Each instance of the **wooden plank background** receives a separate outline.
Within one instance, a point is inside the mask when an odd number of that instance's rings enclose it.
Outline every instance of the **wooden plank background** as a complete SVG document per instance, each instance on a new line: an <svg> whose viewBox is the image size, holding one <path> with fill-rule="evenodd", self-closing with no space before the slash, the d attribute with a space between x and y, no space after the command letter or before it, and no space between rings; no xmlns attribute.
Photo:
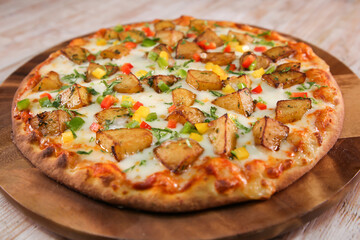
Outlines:
<svg viewBox="0 0 360 240"><path fill-rule="evenodd" d="M357 55L360 51L360 0L317 0L307 1L289 0L283 1L263 0L242 1L230 0L183 0L179 1L161 0L121 1L111 0L103 1L93 0L89 1L53 0L0 0L0 83L17 68L34 56L50 47L69 39L91 32L103 27L113 26L119 23L126 23L149 20L156 18L175 18L181 15L190 15L201 18L232 21L256 25L286 33L305 40L314 44L335 56L347 65L359 76L360 72L360 62ZM341 202L301 228L275 239L360 239L360 184L358 183ZM38 225L12 205L0 191L0 239L64 239Z"/></svg>

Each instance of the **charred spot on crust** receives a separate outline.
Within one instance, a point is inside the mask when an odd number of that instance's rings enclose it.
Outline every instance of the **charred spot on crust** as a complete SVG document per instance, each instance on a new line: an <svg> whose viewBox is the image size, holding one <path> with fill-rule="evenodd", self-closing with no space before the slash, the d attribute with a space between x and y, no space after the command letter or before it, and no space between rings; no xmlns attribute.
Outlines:
<svg viewBox="0 0 360 240"><path fill-rule="evenodd" d="M215 189L216 187L217 192L222 193L226 192L228 190L233 187L234 187L234 184L231 182L225 180L219 179L221 180L216 180L215 185Z"/></svg>
<svg viewBox="0 0 360 240"><path fill-rule="evenodd" d="M33 131L28 135L28 139L30 143L37 143L39 142L39 138L37 133Z"/></svg>
<svg viewBox="0 0 360 240"><path fill-rule="evenodd" d="M60 155L57 160L57 164L56 164L58 168L65 168L67 165L68 160L68 156L64 153Z"/></svg>
<svg viewBox="0 0 360 240"><path fill-rule="evenodd" d="M101 179L104 186L106 187L110 185L110 183L116 178L112 175L103 175L105 176L100 176L100 180Z"/></svg>
<svg viewBox="0 0 360 240"><path fill-rule="evenodd" d="M55 148L52 146L50 146L46 148L42 151L42 157L45 158L52 156L55 152Z"/></svg>

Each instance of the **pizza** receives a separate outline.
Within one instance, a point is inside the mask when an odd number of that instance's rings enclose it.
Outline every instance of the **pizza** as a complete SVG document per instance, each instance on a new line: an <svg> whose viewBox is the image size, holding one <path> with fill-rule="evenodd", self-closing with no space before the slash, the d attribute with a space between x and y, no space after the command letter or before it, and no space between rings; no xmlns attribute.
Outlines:
<svg viewBox="0 0 360 240"><path fill-rule="evenodd" d="M187 16L172 20L157 20L102 29L90 35L69 41L68 45L53 53L26 76L15 94L12 109L13 141L29 161L49 177L87 196L120 206L156 212L181 212L205 209L251 200L268 199L275 193L287 187L311 169L331 148L339 137L343 125L344 107L341 92L326 63L314 53L309 45L273 31L231 22L203 20Z"/></svg>

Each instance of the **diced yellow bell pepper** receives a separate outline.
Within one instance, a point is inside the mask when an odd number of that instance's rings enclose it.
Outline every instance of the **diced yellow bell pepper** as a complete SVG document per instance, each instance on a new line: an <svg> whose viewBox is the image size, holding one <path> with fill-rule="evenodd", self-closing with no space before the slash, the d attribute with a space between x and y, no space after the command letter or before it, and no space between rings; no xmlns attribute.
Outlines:
<svg viewBox="0 0 360 240"><path fill-rule="evenodd" d="M264 73L265 75L265 70L263 68L259 68L261 69L255 70L252 74L252 76L255 78L261 78Z"/></svg>
<svg viewBox="0 0 360 240"><path fill-rule="evenodd" d="M195 126L199 133L202 134L206 133L208 131L209 127L208 128L208 123L196 123Z"/></svg>
<svg viewBox="0 0 360 240"><path fill-rule="evenodd" d="M210 70L212 70L214 66L214 64L210 62L209 62L205 64L205 69Z"/></svg>
<svg viewBox="0 0 360 240"><path fill-rule="evenodd" d="M159 57L161 57L165 59L167 62L169 58L169 57L168 53L164 51L161 51L159 55Z"/></svg>
<svg viewBox="0 0 360 240"><path fill-rule="evenodd" d="M227 42L225 41L229 41L232 39L229 40L229 37L227 35L223 34L222 33L219 37L224 41Z"/></svg>
<svg viewBox="0 0 360 240"><path fill-rule="evenodd" d="M146 118L149 113L150 113L150 109L148 107L140 106L135 112L132 118L132 120L135 120L139 122L140 123L142 118Z"/></svg>
<svg viewBox="0 0 360 240"><path fill-rule="evenodd" d="M239 52L243 52L242 53L250 50L249 46L247 45L239 45L235 47L235 50Z"/></svg>
<svg viewBox="0 0 360 240"><path fill-rule="evenodd" d="M123 95L121 101L122 102L126 101L130 102L134 104L135 102L133 98L131 96Z"/></svg>
<svg viewBox="0 0 360 240"><path fill-rule="evenodd" d="M219 76L221 80L226 80L228 76L226 72L218 65L214 65L213 69L211 70Z"/></svg>
<svg viewBox="0 0 360 240"><path fill-rule="evenodd" d="M105 39L101 38L99 38L98 40L97 38L96 45L101 46L103 46L107 44L107 41Z"/></svg>
<svg viewBox="0 0 360 240"><path fill-rule="evenodd" d="M135 75L135 76L139 78L145 76L148 72L144 70L140 70L136 72Z"/></svg>
<svg viewBox="0 0 360 240"><path fill-rule="evenodd" d="M97 67L94 71L93 70L91 74L95 77L95 78L100 79L104 76L106 75L106 71L99 67Z"/></svg>
<svg viewBox="0 0 360 240"><path fill-rule="evenodd" d="M195 133L191 133L189 137L190 138L199 142L201 142L203 140L203 136L199 134Z"/></svg>
<svg viewBox="0 0 360 240"><path fill-rule="evenodd" d="M74 139L74 137L71 131L66 131L62 133L62 139L63 143L68 143L73 141Z"/></svg>
<svg viewBox="0 0 360 240"><path fill-rule="evenodd" d="M113 45L117 45L121 42L117 40L113 42Z"/></svg>
<svg viewBox="0 0 360 240"><path fill-rule="evenodd" d="M239 43L237 42L231 41L233 42L229 42L228 45L230 45L231 48L236 50L236 47L240 46L239 45Z"/></svg>
<svg viewBox="0 0 360 240"><path fill-rule="evenodd" d="M228 94L235 92L235 90L232 86L231 88L231 85L227 84L222 90L223 93Z"/></svg>
<svg viewBox="0 0 360 240"><path fill-rule="evenodd" d="M232 152L233 156L234 154L236 158L240 160L247 159L249 156L249 154L245 147L241 147L234 149Z"/></svg>

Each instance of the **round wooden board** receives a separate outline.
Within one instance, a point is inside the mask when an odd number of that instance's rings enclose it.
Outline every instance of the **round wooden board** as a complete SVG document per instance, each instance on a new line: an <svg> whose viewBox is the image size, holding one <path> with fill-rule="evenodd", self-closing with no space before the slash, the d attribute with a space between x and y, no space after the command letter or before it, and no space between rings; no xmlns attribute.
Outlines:
<svg viewBox="0 0 360 240"><path fill-rule="evenodd" d="M49 54L65 46L69 42L65 42L36 56L9 76L0 88L0 155L0 185L3 191L7 193L11 201L23 211L38 222L55 232L66 237L79 239L100 238L145 239L231 239L239 238L246 239L263 239L270 238L291 230L302 225L320 214L329 207L338 202L359 178L360 164L360 127L354 125L352 120L359 118L356 110L360 110L360 103L353 102L360 90L359 80L353 72L337 59L319 48L312 46L315 52L328 63L335 78L338 82L344 95L346 116L344 127L341 137L325 157L308 173L285 190L274 195L271 199L264 201L255 201L192 213L172 214L163 214L142 212L128 209L123 209L90 199L59 184L44 175L27 161L11 141L11 102L17 88L25 76L38 64L45 60ZM352 110L346 111L350 105Z"/></svg>

